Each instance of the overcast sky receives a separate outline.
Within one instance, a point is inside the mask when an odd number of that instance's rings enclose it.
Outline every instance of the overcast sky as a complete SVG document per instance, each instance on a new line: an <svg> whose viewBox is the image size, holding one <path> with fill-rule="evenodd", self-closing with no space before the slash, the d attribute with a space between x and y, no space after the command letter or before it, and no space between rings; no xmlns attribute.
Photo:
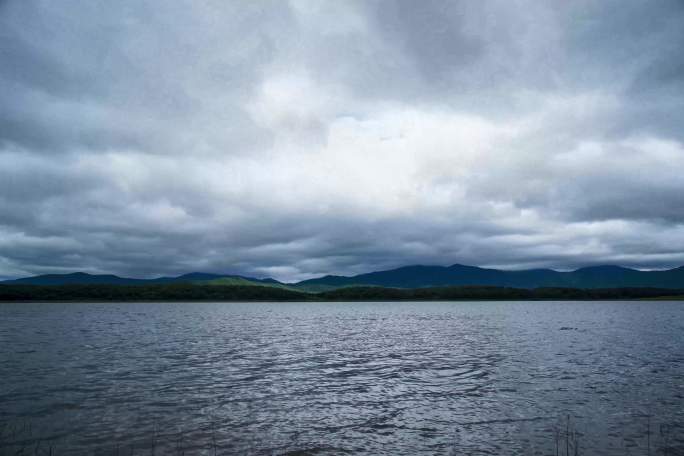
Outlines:
<svg viewBox="0 0 684 456"><path fill-rule="evenodd" d="M350 274L410 264L467 264L514 269L536 267L567 269L596 264L617 264L647 269L684 265L684 1L544 1L283 1L0 0L0 278L79 270L142 277L198 271L233 273L296 280L327 273Z"/></svg>

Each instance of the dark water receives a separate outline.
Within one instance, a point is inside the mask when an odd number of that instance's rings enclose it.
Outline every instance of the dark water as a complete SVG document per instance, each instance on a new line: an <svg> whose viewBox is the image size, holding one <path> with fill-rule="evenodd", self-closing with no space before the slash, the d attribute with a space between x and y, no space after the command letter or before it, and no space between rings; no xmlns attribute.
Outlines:
<svg viewBox="0 0 684 456"><path fill-rule="evenodd" d="M684 426L684 302L460 302L456 303L238 303L0 304L0 421L6 424L0 442L0 454L11 454L25 444L29 455L39 442L38 455L53 445L53 454L116 454L117 444L121 454L365 454L369 455L470 454L556 454L556 442L564 455L569 415L570 443L579 445L579 454L633 455L682 454Z"/></svg>

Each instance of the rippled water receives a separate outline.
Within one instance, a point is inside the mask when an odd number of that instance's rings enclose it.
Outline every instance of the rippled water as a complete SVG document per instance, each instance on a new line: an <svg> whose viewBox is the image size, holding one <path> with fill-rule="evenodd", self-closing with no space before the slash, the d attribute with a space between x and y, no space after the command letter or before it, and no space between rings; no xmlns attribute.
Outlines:
<svg viewBox="0 0 684 456"><path fill-rule="evenodd" d="M680 454L684 440L684 302L433 302L429 303L226 303L0 304L0 421L6 424L0 442L0 453L40 442L43 451L53 444L53 454L116 454L117 445L122 454L267 454L448 454L555 454L557 442L564 455L567 420L582 454L644 454L670 447L670 454Z"/></svg>

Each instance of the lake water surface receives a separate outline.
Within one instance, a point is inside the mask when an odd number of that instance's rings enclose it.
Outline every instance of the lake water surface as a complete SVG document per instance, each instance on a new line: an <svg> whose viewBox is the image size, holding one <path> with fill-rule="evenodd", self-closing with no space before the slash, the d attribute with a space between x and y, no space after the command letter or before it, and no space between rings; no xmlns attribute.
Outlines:
<svg viewBox="0 0 684 456"><path fill-rule="evenodd" d="M52 444L54 454L117 454L172 454L199 455L232 454L498 455L535 454L566 454L566 432L570 429L570 443L579 445L579 455L627 455L684 454L684 302L624 302L180 303L44 303L0 304L0 455L13 453L23 445L44 455Z"/></svg>

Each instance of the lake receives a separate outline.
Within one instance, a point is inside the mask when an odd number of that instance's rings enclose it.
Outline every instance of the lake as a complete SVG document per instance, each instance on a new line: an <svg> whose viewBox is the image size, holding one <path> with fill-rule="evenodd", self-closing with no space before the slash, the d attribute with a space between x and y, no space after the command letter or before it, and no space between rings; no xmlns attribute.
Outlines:
<svg viewBox="0 0 684 456"><path fill-rule="evenodd" d="M684 454L684 302L635 301L627 302L424 302L330 303L0 303L0 454L13 454L24 445L26 453L51 454L186 454L390 455L551 454L575 454L607 455Z"/></svg>

